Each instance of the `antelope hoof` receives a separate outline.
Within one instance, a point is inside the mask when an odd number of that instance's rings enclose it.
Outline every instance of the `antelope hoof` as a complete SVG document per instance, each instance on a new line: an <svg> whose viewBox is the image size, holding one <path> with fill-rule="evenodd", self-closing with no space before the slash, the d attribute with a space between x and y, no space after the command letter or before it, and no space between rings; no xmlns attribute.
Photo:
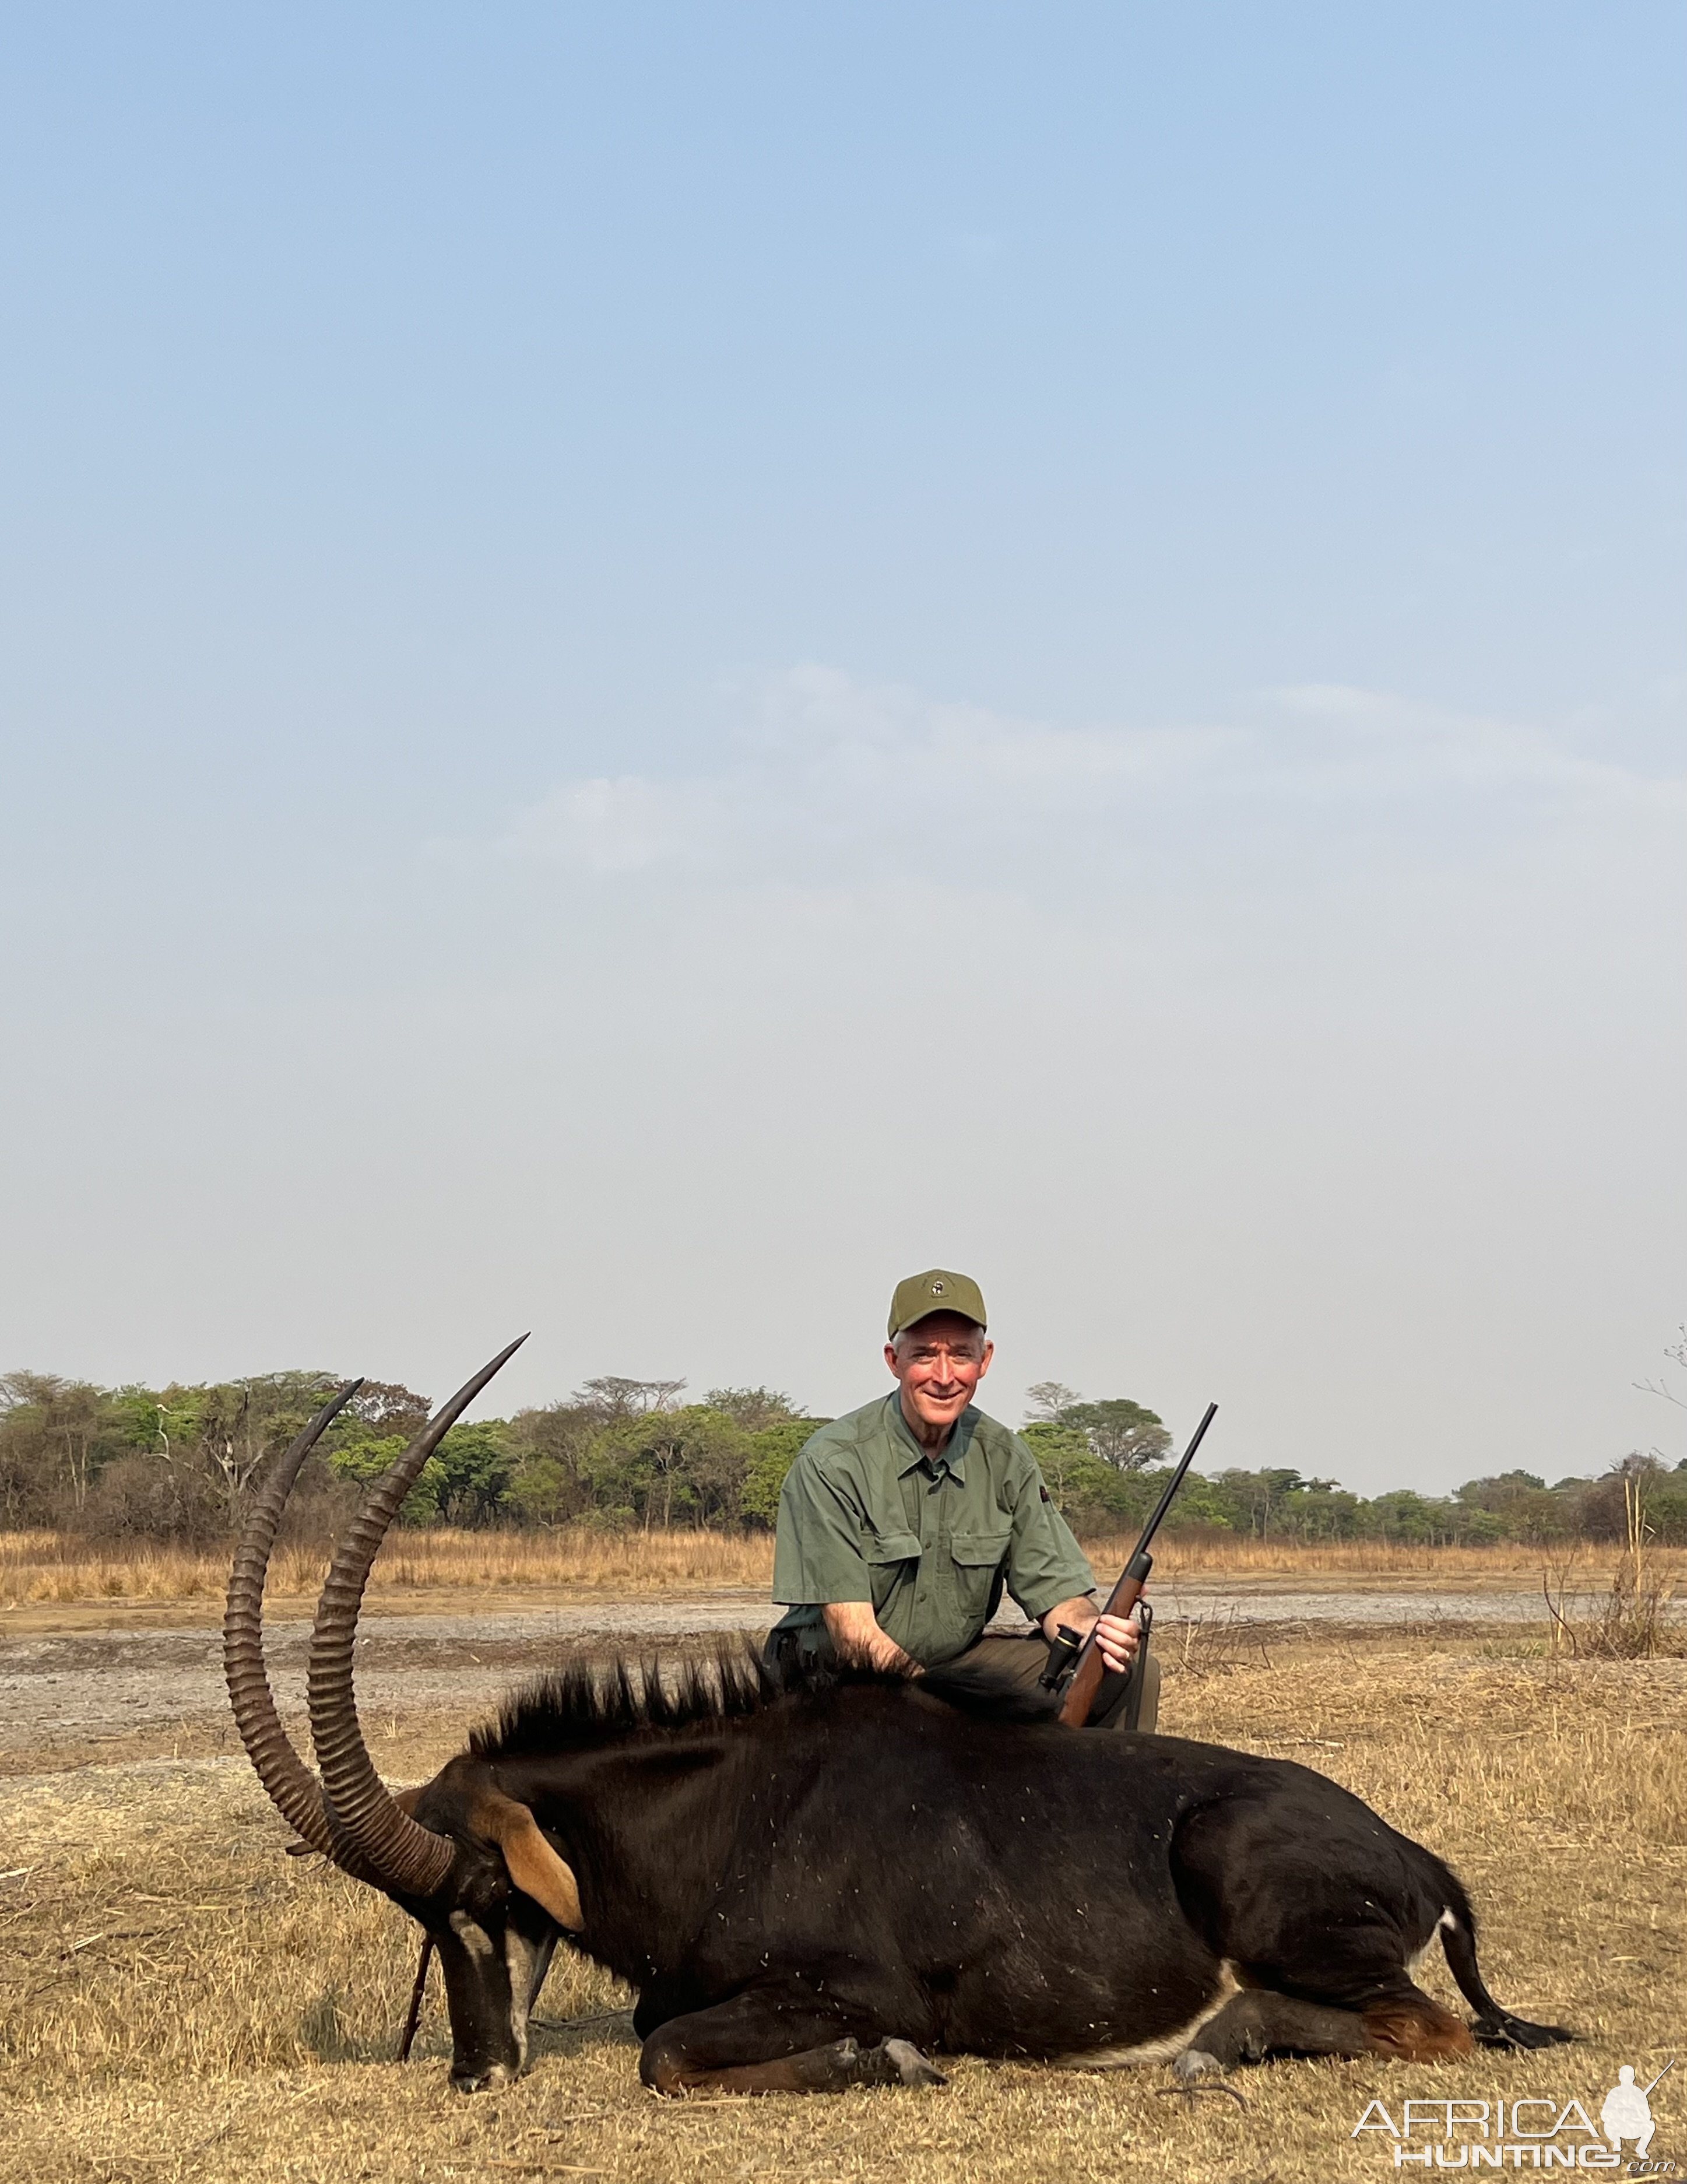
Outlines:
<svg viewBox="0 0 1687 2184"><path fill-rule="evenodd" d="M450 2082L454 2091L465 2095L498 2089L514 2081L518 2074L503 2064L497 2064L479 2073L452 2074Z"/></svg>
<svg viewBox="0 0 1687 2184"><path fill-rule="evenodd" d="M901 2038L888 2038L861 2056L862 2064L873 2065L873 2081L910 2086L943 2086L948 2081L911 2042Z"/></svg>

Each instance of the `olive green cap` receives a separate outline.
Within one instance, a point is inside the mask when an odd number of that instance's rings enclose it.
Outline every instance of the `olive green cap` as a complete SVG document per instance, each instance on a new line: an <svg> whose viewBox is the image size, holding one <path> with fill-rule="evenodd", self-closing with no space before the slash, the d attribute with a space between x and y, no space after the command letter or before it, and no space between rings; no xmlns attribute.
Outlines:
<svg viewBox="0 0 1687 2184"><path fill-rule="evenodd" d="M972 1320L982 1328L988 1325L985 1303L977 1284L967 1277L944 1269L932 1269L905 1279L895 1288L889 1314L888 1334L890 1340L923 1318L939 1312L949 1312Z"/></svg>

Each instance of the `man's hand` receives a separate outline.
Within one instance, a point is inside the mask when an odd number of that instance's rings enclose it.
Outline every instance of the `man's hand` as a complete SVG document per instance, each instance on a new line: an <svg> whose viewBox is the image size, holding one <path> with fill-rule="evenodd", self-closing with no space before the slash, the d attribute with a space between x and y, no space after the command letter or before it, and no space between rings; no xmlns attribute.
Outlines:
<svg viewBox="0 0 1687 2184"><path fill-rule="evenodd" d="M871 1604L864 1602L827 1604L822 1610L824 1622L839 1656L846 1661L910 1677L922 1674L921 1666L879 1627Z"/></svg>
<svg viewBox="0 0 1687 2184"><path fill-rule="evenodd" d="M1131 1669L1139 1647L1140 1636L1134 1610L1128 1619L1099 1613L1092 1596L1081 1596L1056 1606L1041 1618L1041 1629L1051 1641L1061 1624L1085 1638L1094 1627L1098 1648L1108 1669L1123 1674Z"/></svg>

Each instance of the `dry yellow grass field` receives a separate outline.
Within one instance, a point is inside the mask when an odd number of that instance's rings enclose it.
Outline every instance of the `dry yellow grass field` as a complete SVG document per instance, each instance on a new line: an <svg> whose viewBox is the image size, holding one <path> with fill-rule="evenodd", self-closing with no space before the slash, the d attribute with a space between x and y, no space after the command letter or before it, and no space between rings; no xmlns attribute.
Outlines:
<svg viewBox="0 0 1687 2184"><path fill-rule="evenodd" d="M443 2003L431 1992L416 2061L391 2061L414 1964L415 1930L379 1897L281 1853L286 1831L239 1759L205 1759L17 1777L0 1785L1 2179L147 2180L147 2183L601 2176L666 2184L699 2180L1037 2184L1107 2178L1272 2184L1398 2175L1387 2137L1350 2136L1370 2100L1549 2098L1596 2106L1623 2061L1648 2078L1687 2041L1687 1662L1554 1660L1527 1639L1381 1633L1239 1642L1220 1632L1168 1658L1163 1726L1305 1761L1349 1785L1462 1870L1484 1918L1484 1959L1491 1986L1515 2009L1581 2027L1584 2047L1434 2065L1282 2062L1238 2075L1248 2103L1168 2093L1165 2070L1104 2076L958 2060L944 2091L669 2104L641 2091L621 1995L592 1969L560 1960L543 1999L534 2070L516 2088L467 2101L447 2091ZM455 1746L462 1724L400 1720L378 1748L393 1779L416 1779ZM1687 2172L1687 2094L1662 2086L1653 2153ZM1426 1982L1457 2003L1439 1959Z"/></svg>
<svg viewBox="0 0 1687 2184"><path fill-rule="evenodd" d="M374 1596L459 1590L482 1592L557 1588L627 1591L754 1586L766 1592L771 1582L773 1546L770 1536L702 1531L606 1531L580 1527L553 1531L396 1530L379 1557L370 1589ZM101 1547L70 1535L36 1531L0 1534L0 1606L39 1602L199 1601L220 1604L228 1581L230 1551L225 1545L198 1549L166 1544ZM272 1557L267 1592L276 1599L315 1599L327 1572L327 1550L283 1545Z"/></svg>
<svg viewBox="0 0 1687 2184"><path fill-rule="evenodd" d="M767 1593L773 1568L771 1536L710 1531L610 1531L574 1526L551 1531L413 1530L392 1533L375 1567L370 1591L392 1600L435 1591L656 1590L751 1587ZM1300 1546L1205 1535L1162 1538L1155 1558L1161 1578L1318 1579L1322 1582L1379 1580L1410 1587L1439 1585L1538 1588L1544 1568L1573 1565L1577 1583L1607 1580L1619 1548L1411 1547L1367 1542L1340 1546ZM0 1534L0 1609L33 1602L220 1602L227 1580L228 1548L138 1545L103 1549L72 1535L27 1530ZM326 1551L283 1546L272 1558L269 1595L281 1601L314 1599L326 1573ZM1119 1536L1084 1542L1098 1572L1120 1568L1135 1541ZM1652 1560L1661 1572L1687 1580L1687 1549L1653 1549Z"/></svg>

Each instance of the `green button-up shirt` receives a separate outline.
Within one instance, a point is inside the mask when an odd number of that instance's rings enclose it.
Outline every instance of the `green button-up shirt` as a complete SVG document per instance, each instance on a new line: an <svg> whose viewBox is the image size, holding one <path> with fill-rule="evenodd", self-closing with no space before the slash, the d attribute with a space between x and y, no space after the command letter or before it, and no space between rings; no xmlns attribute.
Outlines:
<svg viewBox="0 0 1687 2184"><path fill-rule="evenodd" d="M784 1484L778 1509L773 1598L788 1608L778 1630L819 1630L825 1604L870 1601L880 1627L913 1658L929 1667L952 1658L974 1642L999 1606L1004 1587L1032 1619L1095 1585L1090 1566L1049 1496L1033 1453L1016 1435L974 1407L963 1412L942 1452L929 1458L910 1433L896 1391L821 1428L804 1446Z"/></svg>

